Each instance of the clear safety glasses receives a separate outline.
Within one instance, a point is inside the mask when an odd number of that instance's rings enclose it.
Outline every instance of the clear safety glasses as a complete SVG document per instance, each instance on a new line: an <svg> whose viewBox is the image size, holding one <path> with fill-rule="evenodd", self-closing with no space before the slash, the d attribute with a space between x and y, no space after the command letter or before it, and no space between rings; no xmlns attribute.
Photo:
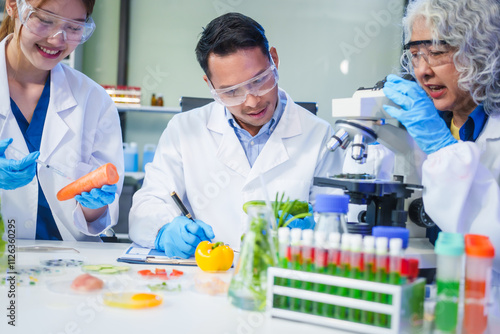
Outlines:
<svg viewBox="0 0 500 334"><path fill-rule="evenodd" d="M59 16L39 8L34 8L24 0L17 0L18 11L21 22L31 33L43 38L54 37L61 34L64 39L64 41L70 44L81 44L88 40L95 29L95 24L91 17L87 18L86 22L82 22L69 19Z"/></svg>
<svg viewBox="0 0 500 334"><path fill-rule="evenodd" d="M248 80L233 86L221 89L215 89L209 79L208 81L211 92L216 101L228 107L239 105L245 102L248 95L257 96L263 96L272 90L277 84L279 77L276 67L273 62L270 67L263 72Z"/></svg>
<svg viewBox="0 0 500 334"><path fill-rule="evenodd" d="M418 41L414 41L407 43L404 47L404 56L411 63L414 68L418 67L422 58L428 65L432 67L441 65L451 63L453 54L451 47L446 42L441 40L437 41L427 40L420 40Z"/></svg>

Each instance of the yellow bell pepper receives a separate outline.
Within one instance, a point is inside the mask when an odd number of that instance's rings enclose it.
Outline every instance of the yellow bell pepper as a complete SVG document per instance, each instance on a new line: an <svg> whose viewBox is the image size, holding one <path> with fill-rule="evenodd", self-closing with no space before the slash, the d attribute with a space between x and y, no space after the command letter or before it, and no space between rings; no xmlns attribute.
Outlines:
<svg viewBox="0 0 500 334"><path fill-rule="evenodd" d="M218 242L214 244L207 241L201 241L197 247L195 253L195 259L198 266L204 271L212 272L221 271L226 271L232 266L234 255L234 251L230 247L226 245L222 242Z"/></svg>

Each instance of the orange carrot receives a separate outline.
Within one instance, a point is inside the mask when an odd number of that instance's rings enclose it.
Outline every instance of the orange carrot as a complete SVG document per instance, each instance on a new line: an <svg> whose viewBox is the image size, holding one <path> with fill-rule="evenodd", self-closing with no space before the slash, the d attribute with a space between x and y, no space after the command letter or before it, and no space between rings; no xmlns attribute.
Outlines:
<svg viewBox="0 0 500 334"><path fill-rule="evenodd" d="M95 170L81 177L75 181L61 189L57 194L58 200L62 201L74 198L75 196L80 194L83 192L88 192L94 188L100 188L104 185L111 185L117 183L119 179L119 176L116 167L112 163L108 163L103 165Z"/></svg>

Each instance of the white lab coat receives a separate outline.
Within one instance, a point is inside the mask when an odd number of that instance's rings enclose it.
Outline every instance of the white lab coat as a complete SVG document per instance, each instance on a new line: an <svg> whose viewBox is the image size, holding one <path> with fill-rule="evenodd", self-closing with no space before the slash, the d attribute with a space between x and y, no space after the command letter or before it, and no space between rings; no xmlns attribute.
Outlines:
<svg viewBox="0 0 500 334"><path fill-rule="evenodd" d="M0 190L2 213L4 222L15 220L17 238L28 239L35 239L38 198L38 178L63 240L99 241L99 234L116 224L118 216L118 197L122 189L124 170L121 131L117 109L109 96L102 87L81 73L59 63L51 72L50 100L42 136L39 159L66 173L69 177L76 179L95 169L104 163L111 162L117 167L120 177L116 199L99 219L91 223L86 222L80 205L73 199L61 202L56 199L57 192L71 182L38 165L38 175L27 185L14 190ZM13 138L11 145L25 153L30 153L11 109L5 57L5 43L9 36L0 43L0 139ZM8 148L5 157L19 159Z"/></svg>
<svg viewBox="0 0 500 334"><path fill-rule="evenodd" d="M489 117L483 130L475 142L460 142L441 149L429 155L423 165L423 171L422 182L424 186L423 198L426 211L436 224L445 232L455 232L487 235L495 248L494 273L494 281L496 285L500 285L500 130L500 113Z"/></svg>
<svg viewBox="0 0 500 334"><path fill-rule="evenodd" d="M215 102L203 107L174 116L161 136L153 162L147 165L143 187L134 196L129 221L129 235L133 241L145 247L153 247L158 230L181 213L169 195L175 190L194 217L212 226L217 241L222 241L239 250L240 238L245 231L247 218L242 209L243 203L250 200L274 199L276 192L285 192L290 199L307 200L314 203L316 193L328 189L313 187L313 177L341 173L343 158L341 150L332 153L326 149L325 144L332 134L332 128L328 123L295 104L284 91L279 90L280 98L286 97L287 103L281 119L252 167L250 165L238 138L226 119L223 106ZM260 174L265 184L268 193L264 195Z"/></svg>

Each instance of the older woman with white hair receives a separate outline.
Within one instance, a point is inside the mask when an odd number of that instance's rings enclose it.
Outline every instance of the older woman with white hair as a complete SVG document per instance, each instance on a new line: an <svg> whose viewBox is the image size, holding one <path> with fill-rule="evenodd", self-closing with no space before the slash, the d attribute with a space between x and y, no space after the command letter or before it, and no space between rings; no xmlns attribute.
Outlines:
<svg viewBox="0 0 500 334"><path fill-rule="evenodd" d="M394 75L389 75L383 93L402 108L385 106L386 111L404 125L423 151L428 155L423 165L422 180L424 187L423 199L426 212L443 231L487 235L497 250L493 265L495 285L500 282L500 78L500 2L496 0L417 0L410 3L403 21L404 31L404 45L403 64L418 82L408 81Z"/></svg>

